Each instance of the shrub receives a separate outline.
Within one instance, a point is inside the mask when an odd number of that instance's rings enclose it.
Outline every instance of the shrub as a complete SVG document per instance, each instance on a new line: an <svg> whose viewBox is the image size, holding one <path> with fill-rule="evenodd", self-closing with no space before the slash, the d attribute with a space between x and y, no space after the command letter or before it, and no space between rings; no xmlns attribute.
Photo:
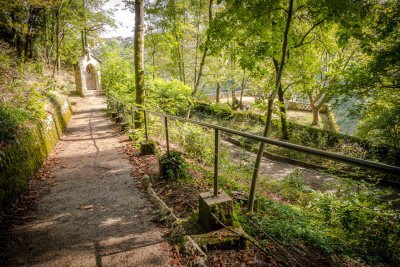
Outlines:
<svg viewBox="0 0 400 267"><path fill-rule="evenodd" d="M186 165L181 153L175 151L171 151L169 154L167 153L161 157L160 158L160 176L168 180L173 180L185 178L187 174Z"/></svg>
<svg viewBox="0 0 400 267"><path fill-rule="evenodd" d="M7 143L12 142L15 138L21 136L23 129L22 125L28 120L32 118L29 112L25 110L5 104L1 105L0 106L0 141Z"/></svg>

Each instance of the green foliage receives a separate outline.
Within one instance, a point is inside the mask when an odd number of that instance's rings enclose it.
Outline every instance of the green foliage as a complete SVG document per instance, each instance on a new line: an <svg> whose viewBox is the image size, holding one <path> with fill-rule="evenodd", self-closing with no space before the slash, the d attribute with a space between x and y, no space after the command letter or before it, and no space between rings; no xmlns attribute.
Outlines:
<svg viewBox="0 0 400 267"><path fill-rule="evenodd" d="M241 217L241 222L250 233L261 238L266 242L277 239L287 245L299 246L305 242L312 246L320 249L329 255L336 255L340 257L348 257L372 265L384 262L398 265L400 261L399 253L400 249L400 220L397 212L392 209L385 198L391 191L377 189L375 184L351 181L341 181L337 193L325 193L314 191L305 186L301 173L297 170L282 180L268 180L264 181L268 188L286 200L290 201L295 204L285 204L259 197L260 205L260 211L250 217Z"/></svg>
<svg viewBox="0 0 400 267"><path fill-rule="evenodd" d="M381 144L388 144L400 148L400 100L393 103L380 101L374 101L372 103L367 101L367 106L363 112L363 118L360 123L357 129L356 135L367 139L374 143Z"/></svg>
<svg viewBox="0 0 400 267"><path fill-rule="evenodd" d="M197 160L202 163L204 163L211 166L213 162L213 147L209 145L213 143L213 136L206 130L199 126L185 123L175 122L171 124L170 131L171 141L176 142L179 146L183 148L185 152L188 156Z"/></svg>
<svg viewBox="0 0 400 267"><path fill-rule="evenodd" d="M8 55L4 54L0 54L0 73L3 73L4 72L9 68L10 64L10 57Z"/></svg>
<svg viewBox="0 0 400 267"><path fill-rule="evenodd" d="M123 55L116 43L113 44L108 44L102 49L100 58L102 59L102 87L105 92L115 96L124 97L129 97L129 101L135 99L135 84L134 71L133 64L127 59L134 56L131 50L127 50Z"/></svg>
<svg viewBox="0 0 400 267"><path fill-rule="evenodd" d="M101 57L102 59L102 84L104 89L107 93L128 104L134 104L136 96L135 93L135 78L133 65L129 58L133 57L133 50L128 48L123 50L115 44L110 44L103 48ZM160 111L168 114L175 115L181 114L188 105L190 97L191 89L178 80L166 80L150 76L146 76L145 81L145 88L146 96L145 107L155 111Z"/></svg>
<svg viewBox="0 0 400 267"><path fill-rule="evenodd" d="M182 156L182 153L175 151L170 151L170 154L166 153L166 154L160 157L161 171L160 169L161 174L165 179L169 180L184 179L187 175L187 166Z"/></svg>
<svg viewBox="0 0 400 267"><path fill-rule="evenodd" d="M182 114L187 107L189 102L191 92L191 88L185 85L181 81L175 80L170 81L162 79L157 78L155 79L147 79L145 87L147 99L147 104L151 109L159 111L163 111L168 114L173 115L177 115Z"/></svg>
<svg viewBox="0 0 400 267"><path fill-rule="evenodd" d="M250 214L246 216L238 216L239 221L248 233L261 239L265 243L272 243L278 241L283 247L282 249L290 251L290 246L297 246L301 247L310 246L318 249L322 252L328 255L342 254L344 252L350 251L343 243L331 237L329 230L322 225L315 222L309 215L297 207L292 205L279 203L275 201L259 198L259 203L260 211L254 214Z"/></svg>
<svg viewBox="0 0 400 267"><path fill-rule="evenodd" d="M312 127L306 126L291 122L287 122L289 134L289 142L301 145L308 146L324 150L328 150L351 156L377 161L393 165L400 165L400 150L396 147L380 144L375 144L369 141L354 137L325 130L316 129ZM213 118L219 122L216 123L236 129L254 133L255 134L262 134L262 124L264 120L263 116L252 112L239 112L233 111L225 106L214 104L196 102L194 109L197 113L208 115L202 120L209 120ZM280 133L279 126L273 126L271 135L275 138L280 138ZM245 141L251 143L250 139ZM280 150L275 150L280 153Z"/></svg>
<svg viewBox="0 0 400 267"><path fill-rule="evenodd" d="M7 143L16 139L14 138L20 137L23 132L23 128L22 126L27 120L31 119L31 114L26 110L19 108L14 107L3 103L0 107L0 141Z"/></svg>

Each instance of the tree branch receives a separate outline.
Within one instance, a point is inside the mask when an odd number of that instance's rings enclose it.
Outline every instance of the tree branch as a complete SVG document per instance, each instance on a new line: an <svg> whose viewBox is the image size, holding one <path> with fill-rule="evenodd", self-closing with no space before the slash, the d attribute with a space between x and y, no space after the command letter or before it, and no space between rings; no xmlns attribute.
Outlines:
<svg viewBox="0 0 400 267"><path fill-rule="evenodd" d="M300 42L301 43L299 43L292 48L296 48L302 46L305 39L308 35L313 29L324 21L325 20L322 20L318 22L311 27L305 34Z"/></svg>
<svg viewBox="0 0 400 267"><path fill-rule="evenodd" d="M283 91L284 94L286 91L291 85L301 83L300 81L296 81L298 82L293 82L286 86L286 87Z"/></svg>
<svg viewBox="0 0 400 267"><path fill-rule="evenodd" d="M316 106L317 110L319 110L325 102L327 98L327 96L325 93L324 95L320 101L320 103Z"/></svg>

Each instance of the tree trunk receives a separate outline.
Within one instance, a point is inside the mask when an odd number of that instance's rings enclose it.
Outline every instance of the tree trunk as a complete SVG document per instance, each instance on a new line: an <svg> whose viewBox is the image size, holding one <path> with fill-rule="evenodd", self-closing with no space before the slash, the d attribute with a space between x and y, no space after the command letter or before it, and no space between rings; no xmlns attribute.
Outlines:
<svg viewBox="0 0 400 267"><path fill-rule="evenodd" d="M185 83L184 80L182 69L182 63L180 49L179 38L176 34L175 38L177 43L177 47L178 63L179 74L179 78L181 82Z"/></svg>
<svg viewBox="0 0 400 267"><path fill-rule="evenodd" d="M280 106L279 108L280 112L280 118L282 126L281 129L282 135L282 139L287 140L288 140L287 119L286 121L286 109L284 106ZM278 98L281 103L284 103L284 93L282 87L282 83L279 87L278 92ZM277 74L279 70L279 65L277 60L273 59L274 66L276 71Z"/></svg>
<svg viewBox="0 0 400 267"><path fill-rule="evenodd" d="M220 93L221 87L220 82L217 82L216 95L216 103L220 103Z"/></svg>
<svg viewBox="0 0 400 267"><path fill-rule="evenodd" d="M56 26L55 37L56 45L56 56L54 64L53 75L58 74L59 70L59 65L60 61L59 58L60 58L59 54L59 50L60 46L59 47L60 34L60 30L59 13L59 9L57 9L56 12Z"/></svg>
<svg viewBox="0 0 400 267"><path fill-rule="evenodd" d="M205 59L207 54L208 48L208 43L210 38L209 34L207 34L205 44L205 49L204 49L202 57L199 68L199 72L197 76L197 80L193 89L192 96L192 97L195 96L198 90L198 89L202 75L203 69L205 63ZM209 3L209 27L212 19L212 10L213 0L210 0Z"/></svg>
<svg viewBox="0 0 400 267"><path fill-rule="evenodd" d="M51 14L52 17L51 22L51 29L50 34L51 32L50 39L50 46L47 55L46 54L47 60L47 65L50 65L51 57L53 52L54 44L54 37L55 27L55 23L52 11Z"/></svg>
<svg viewBox="0 0 400 267"><path fill-rule="evenodd" d="M143 0L135 0L135 24L134 47L134 61L135 75L136 97L136 105L143 108L145 99L144 80L144 26L144 11ZM144 117L143 112L135 112L135 129L143 128L144 124Z"/></svg>
<svg viewBox="0 0 400 267"><path fill-rule="evenodd" d="M319 109L313 105L311 105L312 114L313 116L313 120L311 125L313 126L318 125L319 121Z"/></svg>
<svg viewBox="0 0 400 267"><path fill-rule="evenodd" d="M181 45L181 61L182 71L183 83L186 84L186 80L185 67L184 55L185 56L184 50L183 39L180 45Z"/></svg>
<svg viewBox="0 0 400 267"><path fill-rule="evenodd" d="M200 44L199 40L200 24L200 16L202 4L202 1L199 1L199 9L197 13L197 29L195 46L195 50L194 55L195 53L194 66L194 72L193 89L196 85L197 79L197 72L198 56L199 44Z"/></svg>
<svg viewBox="0 0 400 267"><path fill-rule="evenodd" d="M81 39L82 51L82 55L86 54L85 53L85 43L84 34L84 30L81 30Z"/></svg>
<svg viewBox="0 0 400 267"><path fill-rule="evenodd" d="M231 93L232 103L232 107L231 105L232 110L236 110L238 106L238 104L236 104L236 95L234 86L231 86Z"/></svg>
<svg viewBox="0 0 400 267"><path fill-rule="evenodd" d="M194 86L191 96L194 97L197 93L202 75L203 69L205 63L205 59L207 54L208 48L208 44L210 37L208 33L206 39L205 43L205 47L201 60L199 68L199 72L197 76L197 79ZM212 18L212 10L213 0L210 0L209 5L209 25L210 25ZM189 118L190 116L191 103L190 105L189 103L188 109L186 114L186 118Z"/></svg>
<svg viewBox="0 0 400 267"><path fill-rule="evenodd" d="M155 65L155 55L156 49L156 45L153 41L153 45L152 58L152 64L154 68ZM153 69L152 79L154 80L155 78L155 74Z"/></svg>
<svg viewBox="0 0 400 267"><path fill-rule="evenodd" d="M264 138L268 136L271 122L272 114L273 103L280 86L281 86L281 80L287 54L288 38L289 31L292 18L293 8L293 1L295 0L290 0L289 4L289 8L287 13L288 15L285 29L284 34L284 38L282 46L282 53L276 80L276 86L274 91L268 100L267 118L263 134ZM251 186L248 205L248 212L253 212L255 194L256 184L258 176L261 160L264 151L265 143L261 141L259 148L254 168Z"/></svg>
<svg viewBox="0 0 400 267"><path fill-rule="evenodd" d="M281 128L282 134L282 139L287 140L288 140L287 120L286 108L284 105L280 105L280 118L282 126ZM280 102L284 104L284 93L282 88L282 84L281 84L278 90L278 97Z"/></svg>
<svg viewBox="0 0 400 267"><path fill-rule="evenodd" d="M245 71L243 74L241 86L241 91L240 96L239 107L241 107L243 103L242 101L243 99L243 94L245 86Z"/></svg>
<svg viewBox="0 0 400 267"><path fill-rule="evenodd" d="M311 126L313 126L318 125L319 121L319 111L322 107L322 105L326 102L327 98L327 95L322 93L322 90L320 90L320 91L314 99L312 94L309 90L307 93L308 99L309 97L310 106L312 111L313 119ZM316 104L319 100L319 104L316 105Z"/></svg>
<svg viewBox="0 0 400 267"><path fill-rule="evenodd" d="M64 0L63 2L62 0L59 6L56 10L55 12L56 20L56 34L55 32L56 40L56 58L54 67L53 72L53 76L56 72L58 75L60 68L61 63L60 60L60 48L61 40L60 19L60 15Z"/></svg>
<svg viewBox="0 0 400 267"><path fill-rule="evenodd" d="M29 34L26 34L25 37L25 49L24 47L25 61L28 57L29 59Z"/></svg>

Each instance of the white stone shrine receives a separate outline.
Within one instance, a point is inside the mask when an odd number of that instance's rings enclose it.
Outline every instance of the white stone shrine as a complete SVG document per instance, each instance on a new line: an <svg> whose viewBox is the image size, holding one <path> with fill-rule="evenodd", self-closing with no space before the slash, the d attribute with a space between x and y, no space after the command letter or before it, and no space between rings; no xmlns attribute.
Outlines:
<svg viewBox="0 0 400 267"><path fill-rule="evenodd" d="M97 92L101 91L101 77L100 64L101 64L100 60L93 56L89 49L87 50L89 51L78 60L77 64L74 65L75 69L75 73L76 89L77 93L83 96Z"/></svg>

